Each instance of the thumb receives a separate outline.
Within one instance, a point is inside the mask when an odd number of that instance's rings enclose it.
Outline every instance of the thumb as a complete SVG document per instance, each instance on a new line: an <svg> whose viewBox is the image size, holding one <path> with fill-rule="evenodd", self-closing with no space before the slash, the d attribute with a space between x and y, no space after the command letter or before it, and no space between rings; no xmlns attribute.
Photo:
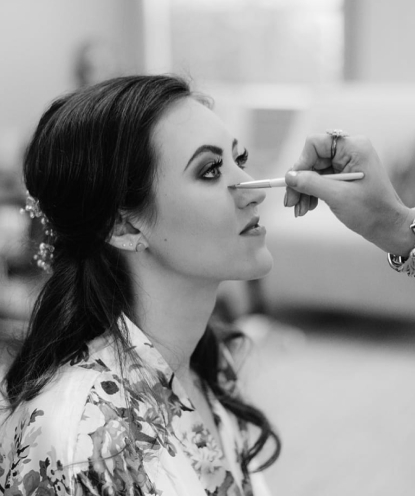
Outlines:
<svg viewBox="0 0 415 496"><path fill-rule="evenodd" d="M285 179L287 186L301 193L319 198L329 204L333 202L338 195L340 190L344 185L339 181L335 181L324 177L324 176L312 171L288 171L286 174Z"/></svg>

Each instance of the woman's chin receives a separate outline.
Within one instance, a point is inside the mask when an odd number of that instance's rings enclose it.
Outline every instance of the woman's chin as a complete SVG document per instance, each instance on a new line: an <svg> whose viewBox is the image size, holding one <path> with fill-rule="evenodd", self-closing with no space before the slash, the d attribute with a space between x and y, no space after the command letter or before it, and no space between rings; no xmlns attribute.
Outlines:
<svg viewBox="0 0 415 496"><path fill-rule="evenodd" d="M251 265L246 264L240 274L239 277L235 277L236 280L244 280L246 281L251 280L260 279L268 275L272 269L273 265L273 258L268 250L264 250L260 257L256 258L255 263L249 264Z"/></svg>
<svg viewBox="0 0 415 496"><path fill-rule="evenodd" d="M264 261L253 276L248 279L249 280L262 278L268 275L271 271L273 267L273 259L270 254L268 259Z"/></svg>

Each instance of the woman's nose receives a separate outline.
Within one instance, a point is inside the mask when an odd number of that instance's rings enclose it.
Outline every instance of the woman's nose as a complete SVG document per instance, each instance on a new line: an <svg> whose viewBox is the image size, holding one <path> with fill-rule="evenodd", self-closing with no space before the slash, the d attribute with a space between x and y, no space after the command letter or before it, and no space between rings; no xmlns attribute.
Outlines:
<svg viewBox="0 0 415 496"><path fill-rule="evenodd" d="M243 208L250 204L254 204L258 205L263 202L266 197L266 194L263 188L244 189L234 188L230 188L230 191L232 191L236 202L239 208ZM238 176L232 179L236 181L232 185L242 182L250 181L255 180L245 171L240 168Z"/></svg>
<svg viewBox="0 0 415 496"><path fill-rule="evenodd" d="M234 188L229 188L233 195L238 208L244 208L250 204L257 205L261 204L264 200L266 198L266 194L263 188L244 189Z"/></svg>
<svg viewBox="0 0 415 496"><path fill-rule="evenodd" d="M246 194L244 201L245 201L247 205L253 203L257 205L261 204L265 199L266 197L266 192L261 188L257 188L255 189L251 189L245 190Z"/></svg>

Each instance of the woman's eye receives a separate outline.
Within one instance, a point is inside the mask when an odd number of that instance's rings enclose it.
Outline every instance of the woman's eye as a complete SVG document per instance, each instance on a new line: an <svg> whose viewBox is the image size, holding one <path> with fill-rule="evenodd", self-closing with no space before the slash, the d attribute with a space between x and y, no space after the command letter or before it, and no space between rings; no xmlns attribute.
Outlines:
<svg viewBox="0 0 415 496"><path fill-rule="evenodd" d="M248 159L248 151L245 149L243 153L237 156L235 160L236 164L242 169L246 168L245 167L245 165Z"/></svg>
<svg viewBox="0 0 415 496"><path fill-rule="evenodd" d="M221 168L223 164L223 160L222 159L218 159L214 161L202 175L203 180L204 179L208 179L210 180L219 178L221 174L220 168Z"/></svg>

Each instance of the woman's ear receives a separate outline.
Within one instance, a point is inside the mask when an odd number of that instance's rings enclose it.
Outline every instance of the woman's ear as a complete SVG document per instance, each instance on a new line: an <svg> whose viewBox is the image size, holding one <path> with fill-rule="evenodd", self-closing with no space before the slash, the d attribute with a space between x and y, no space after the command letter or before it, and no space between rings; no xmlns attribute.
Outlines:
<svg viewBox="0 0 415 496"><path fill-rule="evenodd" d="M148 243L145 237L141 231L133 225L133 224L125 215L119 214L119 215L115 223L113 231L108 243L116 248L123 250L140 252L148 248Z"/></svg>

